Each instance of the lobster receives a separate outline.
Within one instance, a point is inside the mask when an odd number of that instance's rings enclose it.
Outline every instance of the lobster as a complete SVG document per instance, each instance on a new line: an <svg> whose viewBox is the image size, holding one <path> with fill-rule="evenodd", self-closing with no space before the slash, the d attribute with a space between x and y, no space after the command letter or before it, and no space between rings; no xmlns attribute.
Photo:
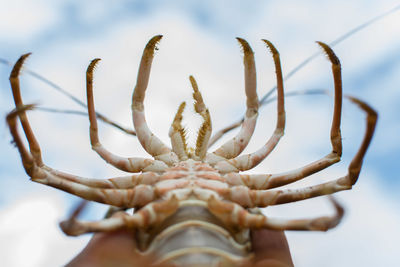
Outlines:
<svg viewBox="0 0 400 267"><path fill-rule="evenodd" d="M289 220L270 217L261 213L257 208L293 202L351 189L358 179L364 157L373 135L378 114L365 102L350 96L345 96L367 114L365 135L358 151L349 165L347 175L321 184L297 189L273 189L301 180L340 161L342 153L342 146L340 130L342 102L341 63L328 44L317 42L331 63L334 82L334 108L330 136L332 151L324 157L303 167L283 173L271 174L245 174L241 173L255 167L270 154L284 134L285 122L284 87L279 52L269 40L262 40L273 56L277 82L277 123L274 133L262 147L252 153L240 155L248 144L254 131L258 114L259 102L256 89L256 74L254 54L249 44L242 37L237 39L243 51L246 101L247 110L239 132L231 139L212 152L208 151L212 129L211 117L193 76L189 77L193 90L194 110L204 120L198 132L195 148L188 147L186 131L182 124L185 101L180 105L169 130L170 148L151 132L146 122L144 110L144 100L155 50L162 36L157 34L148 42L144 50L132 99L132 114L135 131L141 145L153 158L121 157L107 150L100 142L93 96L93 72L100 59L93 59L86 71L87 103L90 126L90 141L93 150L108 163L123 171L135 174L107 179L97 179L81 177L53 169L43 163L40 147L25 113L36 106L23 104L19 83L20 70L29 54L22 55L14 66L10 76L10 81L16 108L7 115L7 123L22 160L23 167L32 180L64 191L90 201L95 201L123 209L134 208L134 213L120 212L99 221L80 221L73 216L59 225L67 235L75 236L91 232L110 232L125 229L135 230L139 253L150 256L155 255L154 264L171 264L177 266L240 266L253 263L253 256L250 231L256 229L326 231L338 225L344 213L342 206L332 196L330 199L335 209L335 215L307 219ZM30 148L25 147L17 128L17 119L19 119Z"/></svg>

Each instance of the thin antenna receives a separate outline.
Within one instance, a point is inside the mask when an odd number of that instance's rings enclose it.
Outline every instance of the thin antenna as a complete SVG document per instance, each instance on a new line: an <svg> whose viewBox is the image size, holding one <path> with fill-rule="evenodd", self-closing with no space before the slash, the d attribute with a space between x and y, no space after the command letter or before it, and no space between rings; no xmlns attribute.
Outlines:
<svg viewBox="0 0 400 267"><path fill-rule="evenodd" d="M349 31L340 36L333 41L328 44L332 47L337 45L356 33L384 18L400 9L400 5L398 5L393 8L381 14L376 16L369 20L355 27ZM224 134L239 127L244 118L242 115L242 118L227 126L222 129L214 134L211 138L209 143L209 147L219 140ZM307 58L290 71L287 75L284 76L283 81L287 81L289 79L300 70L318 56L322 54L320 51L318 51ZM267 103L266 101L274 94L277 88L275 84L260 100L259 103L261 107Z"/></svg>
<svg viewBox="0 0 400 267"><path fill-rule="evenodd" d="M79 105L87 109L87 105L82 101L64 89L60 86L43 76L29 69L24 66L24 72L30 75L48 85L52 88L59 92ZM136 132L120 125L116 122L108 118L102 114L96 111L97 118L108 124L109 124L130 135L136 136ZM83 115L87 116L87 112L74 111L66 110L61 110L46 108L39 108L39 110L50 112L63 113L70 114ZM14 64L4 59L0 58L0 63L13 67Z"/></svg>
<svg viewBox="0 0 400 267"><path fill-rule="evenodd" d="M349 31L340 36L333 41L328 44L332 47L337 45L363 29L395 12L400 9L400 5L398 5L393 8L381 14L376 16L369 20L355 27ZM24 67L25 72L43 82L47 84L54 89L66 96L79 105L85 108L87 108L86 104L71 94L60 86L41 75L33 71L28 68ZM301 69L314 59L322 53L320 52L316 52L307 58L290 71L283 79L285 81L289 79ZM96 112L96 116L101 120L106 123L110 124L124 132L133 135L137 135L134 131L126 128L119 125L115 122L107 118L100 113ZM266 101L276 90L276 86L273 86L260 100L260 106L264 105ZM11 67L14 65L5 59L0 58L0 63ZM72 112L68 111L67 114L72 114L84 115L79 112ZM46 110L52 112L57 112L64 113L62 110L56 111ZM239 126L237 126L230 129L230 130L234 129Z"/></svg>
<svg viewBox="0 0 400 267"><path fill-rule="evenodd" d="M346 40L351 36L367 27L376 22L391 14L400 9L400 5L398 5L393 8L369 20L368 21L357 26L337 38L333 41L327 44L332 47L333 47ZM285 81L292 77L296 73L319 55L324 54L320 51L313 54L307 58L291 70L288 74L284 76L283 80ZM267 98L274 93L277 87L273 86L260 100L260 105L262 105Z"/></svg>

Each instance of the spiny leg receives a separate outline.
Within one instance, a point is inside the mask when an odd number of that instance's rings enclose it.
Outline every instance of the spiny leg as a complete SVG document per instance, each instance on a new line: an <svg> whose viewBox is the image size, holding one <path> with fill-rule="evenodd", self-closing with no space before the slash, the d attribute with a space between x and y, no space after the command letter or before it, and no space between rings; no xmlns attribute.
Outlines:
<svg viewBox="0 0 400 267"><path fill-rule="evenodd" d="M34 173L32 176L32 180L64 191L85 199L119 207L133 207L142 206L152 201L156 198L156 192L152 185L143 185L145 184L138 185L132 188L125 189L103 188L97 188L74 182L44 171L42 172Z"/></svg>
<svg viewBox="0 0 400 267"><path fill-rule="evenodd" d="M7 121L9 125L9 127L20 153L23 165L26 171L29 176L39 168L48 170L53 171L49 166L44 165L42 158L40 146L34 134L27 117L26 110L34 109L34 105L24 106L20 90L20 84L19 77L21 69L25 61L31 53L28 53L21 56L17 61L14 66L12 70L9 78L16 109L15 111L10 113L7 117ZM15 115L19 117L23 130L28 141L29 147L30 152L27 151L21 139L18 134Z"/></svg>
<svg viewBox="0 0 400 267"><path fill-rule="evenodd" d="M34 160L38 166L44 166L41 154L41 150L38 142L36 138L33 133L32 129L25 113L25 109L21 109L18 113L24 132L29 144L30 152ZM32 53L28 53L21 56L15 64L12 70L9 78L13 96L16 108L20 108L24 105L22 99L20 88L20 84L19 77L21 69L23 66L24 62L28 57ZM32 108L33 106L28 107Z"/></svg>
<svg viewBox="0 0 400 267"><path fill-rule="evenodd" d="M327 155L323 158L311 164L311 170L315 172L323 169L339 161L342 153L342 147L340 130L342 99L341 65L339 60L331 48L322 42L318 42L318 43L324 51L332 64L332 70L334 81L334 88L335 92L334 101L334 109L331 130L331 134L330 138L332 146L332 152ZM221 162L221 168L227 169L230 168L229 172L233 172L238 170L242 171L250 169L254 167L258 164L273 150L283 133L284 121L283 96L283 89L282 92L282 108L281 125L279 125L279 85L278 88L278 120L276 129L273 135L264 147L253 153L240 156L227 162ZM274 55L275 62L279 62L274 50L273 45L269 47ZM282 74L278 75L278 70L277 72L278 80L282 80ZM268 46L269 41L264 40Z"/></svg>
<svg viewBox="0 0 400 267"><path fill-rule="evenodd" d="M181 123L183 118L182 114L186 106L186 102L182 102L180 105L172 123L169 132L169 136L171 140L172 149L173 151L178 157L181 161L187 160L189 158L189 154L187 146L186 135L186 130L182 127Z"/></svg>
<svg viewBox="0 0 400 267"><path fill-rule="evenodd" d="M342 92L341 77L340 62L332 50L325 44L318 42L318 43L323 49L332 63L332 70L334 78L335 90L335 98L334 111L331 129L331 138L332 151L326 156L303 167L283 173L278 174L256 175L227 174L226 178L230 184L244 184L254 189L267 189L282 186L299 180L322 170L330 166L339 161L342 153L342 147L340 131L341 112L342 100Z"/></svg>
<svg viewBox="0 0 400 267"><path fill-rule="evenodd" d="M202 96L200 92L196 81L193 76L189 77L193 90L194 108L196 113L197 113L203 118L203 122L197 133L196 147L194 153L194 157L199 160L203 160L206 155L208 147L208 142L211 135L212 129L210 114L204 103Z"/></svg>
<svg viewBox="0 0 400 267"><path fill-rule="evenodd" d="M115 231L121 229L129 229L146 228L157 225L163 221L177 210L178 206L178 200L173 194L171 198L157 202L153 202L145 206L132 215L122 212L116 212L112 217L93 222L84 221L80 221L76 219L78 212L74 212L70 218L60 223L60 227L67 235L76 236L86 233L93 232L106 232Z"/></svg>
<svg viewBox="0 0 400 267"><path fill-rule="evenodd" d="M246 95L247 99L246 104L247 108L244 120L243 120L241 129L238 134L215 151L212 153L226 159L230 159L235 157L239 155L245 148L247 146L254 131L258 114L258 98L256 90L256 71L255 66L254 53L249 44L245 40L241 38L237 38L237 39L243 50L244 56L243 60L244 64L245 88Z"/></svg>
<svg viewBox="0 0 400 267"><path fill-rule="evenodd" d="M30 105L17 108L7 115L7 122L14 141L20 153L23 165L27 174L31 177L33 181L48 185L62 190L86 199L115 206L129 207L142 206L153 200L156 196L154 188L149 185L139 185L133 188L127 189L113 189L95 188L85 185L82 182L79 177L68 174L60 173L63 175L57 176L55 171L51 169L39 166L35 161L34 157L28 151L22 141L17 129L17 118L20 112L24 112L28 109L34 108ZM73 177L73 179L66 179L64 176ZM88 182L92 183L95 182L93 179ZM119 180L119 182L128 182ZM79 179L79 183L75 181Z"/></svg>
<svg viewBox="0 0 400 267"><path fill-rule="evenodd" d="M11 134L13 138L13 142L17 148L20 154L23 166L27 174L30 176L37 170L35 169L39 169L38 165L35 161L34 157L32 155L26 148L18 132L17 127L17 121L16 117L18 116L18 112L22 112L28 109L32 109L35 105L30 105L26 106L20 106L7 115L6 120Z"/></svg>
<svg viewBox="0 0 400 267"><path fill-rule="evenodd" d="M26 110L34 109L34 105L24 106L20 90L20 84L19 77L21 69L25 61L31 53L29 53L21 56L17 61L14 66L12 70L9 78L16 109L15 111L10 113L7 117L10 129L15 141L20 152L23 164L26 171L29 176L31 171L36 168L41 168L46 169L51 171L52 169L44 165L42 158L40 146L34 134L27 117ZM16 125L14 125L14 129L10 126L10 122L16 124L16 120L15 116L19 117L25 135L29 145L30 153L25 148L21 139L17 142L15 137L19 137Z"/></svg>
<svg viewBox="0 0 400 267"><path fill-rule="evenodd" d="M56 170L52 170L51 173L56 176L69 181L80 184L85 185L89 187L95 188L114 189L131 189L139 185L153 185L160 180L160 175L156 173L152 172L148 172L135 175L116 177L105 179L87 178L65 173L64 172L60 172Z"/></svg>
<svg viewBox="0 0 400 267"><path fill-rule="evenodd" d="M208 201L208 205L210 212L220 219L226 224L232 226L254 229L266 228L276 230L297 230L320 231L326 231L338 225L344 214L344 210L340 204L331 196L330 199L335 208L336 213L332 216L327 216L310 219L304 219L290 220L267 217L261 214L252 214L242 207L240 205L230 202L219 200L212 196Z"/></svg>
<svg viewBox="0 0 400 267"><path fill-rule="evenodd" d="M19 116L25 134L29 144L30 154L25 148L18 133L16 125L12 126L10 124L10 130L13 130L12 134L15 140L19 140L17 147L19 149L24 167L28 175L32 177L33 173L40 173L44 170L57 176L83 184L97 187L101 186L107 188L114 182L114 186L129 186L135 183L135 176L122 177L103 181L98 179L92 179L80 177L53 169L45 165L42 159L40 146L32 130L26 115L26 110L33 109L32 105L24 107L21 95L19 83L19 74L25 60L31 54L25 54L19 58L10 75L10 82L16 107L16 110L8 116L9 123L15 124L16 120L15 116ZM160 171L166 165L159 161L154 161L150 159L143 159L142 162L135 161L137 162L130 161L129 167L133 168L133 163L135 163L137 167L143 166L143 170L148 165L147 169L151 170ZM157 174L151 174L154 176Z"/></svg>
<svg viewBox="0 0 400 267"><path fill-rule="evenodd" d="M298 189L274 190L251 190L244 186L236 186L226 189L220 189L218 192L226 199L231 200L245 207L265 207L271 205L275 205L292 202L329 194L344 190L349 190L356 183L360 173L364 157L371 141L377 121L377 113L369 106L360 100L353 97L347 97L353 102L357 104L361 109L367 113L366 126L366 131L362 142L359 149L348 167L348 173L344 176L335 180L321 184Z"/></svg>
<svg viewBox="0 0 400 267"><path fill-rule="evenodd" d="M320 171L328 167L337 162L335 158L329 157L325 157L300 168L299 168L282 173L272 174L248 174L230 173L223 175L229 185L234 186L243 185L249 188L253 189L264 190L278 187L293 183L311 175Z"/></svg>
<svg viewBox="0 0 400 267"><path fill-rule="evenodd" d="M137 78L137 82L132 97L132 113L134 126L139 140L143 148L151 155L155 158L165 162L166 164L171 165L178 162L178 158L159 138L154 135L148 127L145 119L144 110L144 105L143 103L149 79L151 66L156 46L163 36L157 35L152 38L147 44L144 50L140 64Z"/></svg>
<svg viewBox="0 0 400 267"><path fill-rule="evenodd" d="M87 98L87 102L88 112L90 124L90 138L92 149L98 153L106 162L119 169L128 172L154 171L159 172L165 170L168 166L164 162L150 159L131 157L133 158L126 158L118 156L110 152L106 149L102 145L99 140L98 132L97 119L94 105L93 92L93 73L96 66L100 59L93 59L87 69L86 76Z"/></svg>
<svg viewBox="0 0 400 267"><path fill-rule="evenodd" d="M174 153L178 156L181 161L183 161L189 158L192 158L196 160L202 161L206 155L208 146L208 142L211 135L212 128L211 124L211 120L209 112L204 103L196 81L193 76L189 76L190 81L193 89L194 109L197 114L198 114L203 118L203 122L197 133L196 147L193 151L192 148L188 148L186 138L186 131L182 125L183 113L186 103L182 102L178 109L170 129L169 134L171 139L172 149Z"/></svg>

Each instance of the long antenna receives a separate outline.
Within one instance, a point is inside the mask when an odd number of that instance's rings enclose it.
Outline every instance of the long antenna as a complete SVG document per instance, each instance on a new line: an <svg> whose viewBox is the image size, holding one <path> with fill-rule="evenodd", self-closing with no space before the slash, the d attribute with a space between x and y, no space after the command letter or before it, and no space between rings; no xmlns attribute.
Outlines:
<svg viewBox="0 0 400 267"><path fill-rule="evenodd" d="M400 5L398 5L393 8L381 14L376 16L369 20L355 27L349 31L340 36L333 41L328 44L332 47L335 46L347 39L351 36L367 27L391 14L400 9ZM224 134L235 129L240 126L244 118L243 115L240 119L225 127L215 133L210 139L209 143L209 147L219 140ZM318 51L307 58L291 70L288 74L284 76L283 81L287 81L289 79L301 69L308 64L318 56L322 54L320 51ZM264 93L263 97L259 100L260 107L271 102L267 101L276 91L277 88L275 84L265 95Z"/></svg>
<svg viewBox="0 0 400 267"><path fill-rule="evenodd" d="M24 72L30 75L48 85L52 88L59 92L79 105L87 109L87 104L82 101L78 98L74 96L66 90L60 86L43 76L29 69L24 66ZM136 135L135 131L127 128L120 125L116 122L108 118L102 114L96 111L97 118L108 124L109 124L130 135ZM76 111L68 110L62 110L46 108L40 108L37 110L44 110L42 111L61 113L81 115L87 116L87 112ZM13 67L12 63L4 59L0 58L0 63Z"/></svg>
<svg viewBox="0 0 400 267"><path fill-rule="evenodd" d="M333 41L328 44L332 47L335 46L344 41L356 33L371 25L393 13L400 9L400 4L393 8L383 13L378 15L367 21L355 27L349 31L340 36ZM86 104L73 95L63 88L50 80L28 68L24 67L25 72L30 75L48 85L52 88L56 90L72 100L72 101L85 108L87 108ZM289 79L300 70L314 59L322 53L316 52L307 58L290 71L283 79L285 81ZM133 135L137 135L134 131L121 126L117 123L107 118L100 113L96 112L97 117L104 122L113 126L128 134ZM80 111L62 110L44 108L43 111L64 113L71 114L84 115L88 114ZM266 104L266 100L276 91L276 86L273 86L260 100L260 105ZM14 65L7 60L0 57L0 63L11 67ZM224 129L230 128L229 131L234 129L239 126L242 119L239 119L239 124L235 126L238 122L233 123L230 127L225 127Z"/></svg>
<svg viewBox="0 0 400 267"><path fill-rule="evenodd" d="M391 14L400 9L400 5L398 5L393 8L381 14L376 16L369 20L355 27L349 31L340 36L333 41L327 44L331 47L335 46L344 41L356 33L376 22ZM283 80L285 81L292 77L292 76L322 53L320 50L307 58L291 70L288 74L284 76ZM261 99L260 102L261 106L267 98L274 93L277 87L273 86Z"/></svg>

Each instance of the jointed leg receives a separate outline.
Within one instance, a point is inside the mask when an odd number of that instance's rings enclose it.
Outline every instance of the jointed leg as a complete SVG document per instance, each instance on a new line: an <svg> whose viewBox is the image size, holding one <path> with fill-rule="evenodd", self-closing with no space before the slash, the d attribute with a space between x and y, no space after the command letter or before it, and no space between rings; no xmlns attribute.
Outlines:
<svg viewBox="0 0 400 267"><path fill-rule="evenodd" d="M334 80L335 93L334 100L334 110L331 129L331 136L332 152L330 153L322 159L310 164L304 175L306 176L323 169L339 161L342 153L342 147L340 131L341 112L342 104L342 93L341 70L341 66L339 60L330 47L323 43L318 42L328 57L332 64L332 69ZM278 123L274 134L264 147L253 153L247 155L243 155L225 162L221 162L221 169L228 170L227 172L233 172L238 170L242 171L250 169L254 167L258 164L273 150L283 133L284 121L283 96L283 88L282 91L282 108L279 110L279 104L280 100L279 93L279 81L278 83ZM279 59L275 53L274 58L276 62ZM269 46L273 53L274 49L273 46ZM279 117L279 112L281 112L281 117ZM279 77L278 81L282 79Z"/></svg>
<svg viewBox="0 0 400 267"><path fill-rule="evenodd" d="M137 81L132 98L132 111L134 127L138 138L143 148L151 155L157 159L165 162L166 164L171 165L178 161L178 157L158 138L154 135L148 127L145 119L144 110L144 105L143 103L149 79L151 66L157 43L161 40L162 36L158 35L152 38L147 44L144 50L140 64L138 74Z"/></svg>
<svg viewBox="0 0 400 267"><path fill-rule="evenodd" d="M90 232L104 232L115 231L121 229L126 229L147 228L159 224L176 211L178 207L178 199L173 195L169 199L158 202L153 202L147 205L132 215L130 215L124 212L117 212L110 218L104 219L100 221L92 222L76 221L76 214L67 220L60 223L60 226L67 235L76 236Z"/></svg>
<svg viewBox="0 0 400 267"><path fill-rule="evenodd" d="M291 183L295 182L320 171L330 166L335 163L339 160L338 153L334 151L341 151L341 142L338 141L334 142L332 141L336 139L331 138L332 142L333 151L325 157L307 165L303 167L283 173L273 174L252 174L248 175L244 174L232 173L226 174L224 178L231 186L244 185L249 188L253 189L264 190L281 186ZM357 104L361 106L367 106L359 100L351 97L345 96L345 97L350 99L352 102ZM369 107L367 109L362 108L368 112ZM330 131L334 133L336 131Z"/></svg>
<svg viewBox="0 0 400 267"><path fill-rule="evenodd" d="M164 162L150 159L138 158L126 158L118 156L110 152L102 146L99 140L98 133L97 119L95 110L94 106L93 93L93 73L97 63L101 59L94 59L90 64L87 69L86 75L87 89L87 102L88 112L90 124L90 138L92 149L98 153L106 162L121 170L128 172L154 171L159 172L163 170L168 167Z"/></svg>
<svg viewBox="0 0 400 267"><path fill-rule="evenodd" d="M177 112L171 125L169 132L169 136L171 140L172 149L173 153L175 153L181 161L187 160L189 158L189 154L187 146L186 136L186 132L184 128L181 123L182 123L183 115L182 115L186 106L186 102L182 102L179 107Z"/></svg>
<svg viewBox="0 0 400 267"><path fill-rule="evenodd" d="M131 208L145 205L155 199L156 197L155 189L150 185L139 185L130 189L112 189L94 188L84 185L63 179L54 175L45 172L45 175L39 178L32 177L32 180L64 191L80 197L84 199L115 206Z"/></svg>
<svg viewBox="0 0 400 267"><path fill-rule="evenodd" d="M246 104L247 108L244 120L240 131L235 137L224 144L213 153L226 159L230 159L235 157L239 155L245 148L247 146L254 131L258 114L258 98L256 90L256 71L255 66L254 53L249 44L245 40L241 38L237 38L243 50L244 55L245 85L245 89L247 100Z"/></svg>
<svg viewBox="0 0 400 267"><path fill-rule="evenodd" d="M17 128L17 120L16 118L20 112L24 112L33 106L23 106L16 109L7 116L7 121L14 141L20 153L23 165L27 173L32 179L34 181L48 185L81 197L85 199L99 202L115 206L131 207L138 206L142 206L155 199L155 195L153 187L149 185L139 185L130 189L107 189L101 188L110 182L107 181L101 182L94 179L87 179L55 171L37 164L34 158L25 147L19 134ZM130 177L124 178L117 178L113 186L120 184L124 186L134 181L129 181ZM101 186L100 188L95 188L85 185L85 183L93 184L97 183Z"/></svg>
<svg viewBox="0 0 400 267"><path fill-rule="evenodd" d="M40 167L44 165L42 160L41 151L39 144L33 133L32 129L25 113L25 109L21 109L18 113L25 135L28 141L31 155L36 163ZM23 104L20 89L19 75L22 67L26 58L31 54L28 53L21 56L18 60L14 66L12 70L9 78L15 105L17 109L22 108ZM30 106L29 109L33 107L34 106Z"/></svg>
<svg viewBox="0 0 400 267"><path fill-rule="evenodd" d="M224 162L224 161L217 163L216 168L221 171L225 172L244 171L252 168L259 164L263 160L269 155L278 143L280 139L284 134L285 122L284 97L284 93L282 73L280 60L279 53L276 49L272 44L272 43L266 40L263 40L269 49L273 56L274 60L277 79L278 102L277 105L277 121L276 128L273 134L264 146L260 149L253 153L244 155L234 158ZM257 104L258 107L258 101Z"/></svg>
<svg viewBox="0 0 400 267"><path fill-rule="evenodd" d="M333 193L344 190L349 190L356 183L360 173L364 157L373 135L377 119L377 113L369 106L365 103L353 97L348 97L351 101L355 103L367 113L367 120L366 131L364 138L358 151L351 162L348 168L348 172L345 176L329 182L313 186L298 189L274 190L251 190L244 186L235 186L228 189L222 189L218 192L223 195L225 199L228 199L247 207L263 207L297 201Z"/></svg>
<svg viewBox="0 0 400 267"><path fill-rule="evenodd" d="M41 154L41 150L38 142L34 134L30 125L25 111L27 109L21 108L24 106L21 95L19 83L19 74L25 60L31 54L26 54L21 56L14 66L12 71L10 75L10 82L15 103L16 107L20 110L17 112L19 117L25 134L29 144L29 148L32 159L38 167L42 168L46 170L51 173L57 173L57 175L69 177L70 175L53 169L45 165L44 165ZM150 171L154 171L158 172L166 168L166 166L163 162L149 159L132 158L124 160L122 158L114 157L110 156L110 160L114 160L114 162L118 162L121 169L137 171L141 171L143 170Z"/></svg>
<svg viewBox="0 0 400 267"><path fill-rule="evenodd" d="M338 161L336 157L327 155L327 156L303 167L283 173L273 174L249 174L229 173L224 176L228 184L232 186L244 185L251 189L264 190L278 187L286 185L300 180L304 178L320 171L330 166Z"/></svg>
<svg viewBox="0 0 400 267"><path fill-rule="evenodd" d="M232 226L254 229L266 228L276 230L299 230L322 231L326 231L336 226L340 222L344 212L343 208L335 201L333 197L330 198L336 210L336 214L332 216L327 216L311 219L289 220L267 217L261 214L252 214L239 205L234 203L218 200L214 197L211 197L208 203L209 210L226 224Z"/></svg>
<svg viewBox="0 0 400 267"><path fill-rule="evenodd" d="M153 185L160 180L160 175L152 172L141 173L141 174L110 178L106 179L102 179L90 178L82 177L66 173L55 170L51 170L50 173L60 178L76 183L88 186L93 188L116 189L131 189L139 185Z"/></svg>
<svg viewBox="0 0 400 267"><path fill-rule="evenodd" d="M204 103L196 81L193 76L189 77L193 89L194 109L196 113L200 115L203 119L202 125L199 129L197 134L196 147L193 152L192 150L187 148L186 131L182 125L183 113L186 106L186 102L182 102L179 107L169 131L169 136L171 140L172 150L178 157L182 161L192 158L196 160L202 161L206 155L208 147L208 142L211 135L212 128L210 114Z"/></svg>
<svg viewBox="0 0 400 267"><path fill-rule="evenodd" d="M212 125L209 111L204 104L202 96L200 92L196 81L193 76L189 77L193 90L194 108L195 112L199 114L203 119L202 125L199 129L197 134L196 147L194 153L194 158L199 160L203 160L206 155L208 148L208 143L211 136L212 129Z"/></svg>

